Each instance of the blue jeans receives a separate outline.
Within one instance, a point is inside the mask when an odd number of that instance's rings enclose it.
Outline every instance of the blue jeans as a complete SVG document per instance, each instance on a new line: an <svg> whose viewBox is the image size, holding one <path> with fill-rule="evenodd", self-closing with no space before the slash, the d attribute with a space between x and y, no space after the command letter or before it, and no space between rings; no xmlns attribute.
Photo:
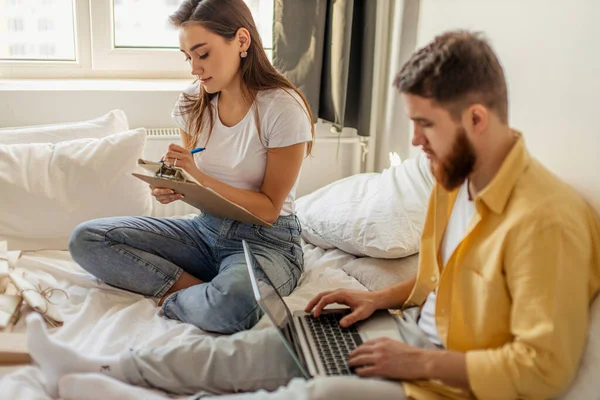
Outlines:
<svg viewBox="0 0 600 400"><path fill-rule="evenodd" d="M203 283L175 292L168 297L162 305L166 317L192 324L206 331L221 333L231 333L251 328L256 324L262 315L253 295L242 246L242 238L247 241L258 261L283 297L290 294L297 284L303 269L303 254L300 242L300 225L295 215L282 216L269 228L217 217L201 213L193 219L156 218L152 217L117 217L92 220L79 225L72 234L69 245L70 254L80 266L109 285L147 296L162 297L173 285L184 271L200 279Z"/></svg>

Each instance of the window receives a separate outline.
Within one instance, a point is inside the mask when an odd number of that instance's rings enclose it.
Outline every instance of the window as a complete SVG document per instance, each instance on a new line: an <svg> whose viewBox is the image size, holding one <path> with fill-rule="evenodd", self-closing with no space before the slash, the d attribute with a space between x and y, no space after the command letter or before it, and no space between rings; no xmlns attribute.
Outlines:
<svg viewBox="0 0 600 400"><path fill-rule="evenodd" d="M16 58L19 57L23 57L27 55L27 49L25 44L21 43L14 43L9 45L9 55Z"/></svg>
<svg viewBox="0 0 600 400"><path fill-rule="evenodd" d="M168 16L172 14L183 0L34 0L28 8L23 0L0 0L0 32L4 31L8 34L0 34L0 72L6 77L126 77L143 78L168 78L189 77L189 66L181 60L177 31L168 24ZM268 57L272 58L272 46L273 0L244 0L252 11Z"/></svg>
<svg viewBox="0 0 600 400"><path fill-rule="evenodd" d="M43 18L38 20L38 31L40 32L53 31L54 29L54 19Z"/></svg>
<svg viewBox="0 0 600 400"><path fill-rule="evenodd" d="M144 0L143 4L138 0L123 0L114 2L114 13L113 17L116 29L114 31L114 47L119 48L169 48L178 49L178 34L177 30L169 25L167 18L178 6L179 2L178 0L174 6L172 1L168 0ZM139 12L142 7L145 12Z"/></svg>
<svg viewBox="0 0 600 400"><path fill-rule="evenodd" d="M38 7L24 7L21 0L9 0L4 3L0 0L0 32L5 25L7 33L0 35L0 61L57 61L61 60L68 61L76 61L74 24L73 0L44 0Z"/></svg>
<svg viewBox="0 0 600 400"><path fill-rule="evenodd" d="M115 40L114 47L129 48L178 48L177 30L170 26L166 17L175 11L182 0L146 0L143 6L147 12L139 13L142 3L138 0L113 0L114 4ZM265 48L271 50L272 42L273 0L245 0L249 7L254 17Z"/></svg>
<svg viewBox="0 0 600 400"><path fill-rule="evenodd" d="M8 32L19 32L24 30L24 23L22 19L18 18L9 18L7 22Z"/></svg>
<svg viewBox="0 0 600 400"><path fill-rule="evenodd" d="M270 60L272 61L273 33L273 23L274 1L270 0L245 0L249 7L253 15L266 52Z"/></svg>
<svg viewBox="0 0 600 400"><path fill-rule="evenodd" d="M55 56L56 52L56 46L52 43L44 43L39 45L39 48L38 53L41 57L48 58Z"/></svg>

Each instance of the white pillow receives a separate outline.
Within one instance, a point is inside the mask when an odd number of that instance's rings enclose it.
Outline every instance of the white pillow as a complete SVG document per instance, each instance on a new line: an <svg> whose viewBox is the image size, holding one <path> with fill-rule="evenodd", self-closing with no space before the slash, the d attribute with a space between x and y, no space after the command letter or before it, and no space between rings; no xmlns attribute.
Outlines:
<svg viewBox="0 0 600 400"><path fill-rule="evenodd" d="M141 156L146 140L146 132L143 128L111 135L100 139L80 139L55 143L0 145L0 220L0 236L8 240L9 249L20 250L67 249L70 234L79 223L99 217L135 215L148 215L151 210L151 196L147 185L130 174L137 169L137 159Z"/></svg>
<svg viewBox="0 0 600 400"><path fill-rule="evenodd" d="M120 110L113 110L106 114L93 120L69 123L8 128L4 128L0 129L0 144L44 143L57 143L63 141L84 138L101 138L112 134L129 130L129 126L125 113Z"/></svg>
<svg viewBox="0 0 600 400"><path fill-rule="evenodd" d="M421 153L415 157L407 160L400 165L385 170L381 173L358 174L332 183L316 191L297 200L297 213L303 229L302 237L308 242L325 249L337 248L354 255L381 258L399 258L417 253L429 197L434 182L425 153Z"/></svg>
<svg viewBox="0 0 600 400"><path fill-rule="evenodd" d="M415 276L418 269L419 257L418 253L411 256L395 259L385 259L366 257L359 257L344 265L342 269L349 275L355 278L370 291L376 291L405 281Z"/></svg>

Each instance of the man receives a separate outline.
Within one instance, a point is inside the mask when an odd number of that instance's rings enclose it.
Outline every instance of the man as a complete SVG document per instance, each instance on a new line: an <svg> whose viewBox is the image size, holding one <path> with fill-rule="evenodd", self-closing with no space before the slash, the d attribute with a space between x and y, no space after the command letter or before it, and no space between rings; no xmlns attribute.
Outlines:
<svg viewBox="0 0 600 400"><path fill-rule="evenodd" d="M399 309L399 330L406 343L383 338L365 343L350 355L349 362L359 376L388 379L358 379L350 377L319 378L307 382L298 378L282 388L300 374L274 330L243 332L230 337L204 338L184 346L144 350L113 358L91 358L76 354L47 338L38 319L29 319L30 351L48 378L51 390L63 375L76 372L100 373L132 384L150 386L177 393L271 390L275 393L243 394L244 398L371 398L538 399L558 396L568 387L576 372L584 348L588 326L589 306L600 288L600 229L597 219L580 197L528 154L521 134L509 128L506 83L501 65L489 45L476 35L465 32L448 32L414 54L399 73L394 83L402 94L415 127L413 144L422 147L429 157L437 184L433 187L422 237L419 270L416 278L377 292L337 290L320 294L306 306L318 316L328 303L346 303L353 311L340 322L344 327L370 316L377 309ZM141 398L140 390L97 375L70 375L59 381L63 399ZM164 399L159 395L144 394L149 399Z"/></svg>

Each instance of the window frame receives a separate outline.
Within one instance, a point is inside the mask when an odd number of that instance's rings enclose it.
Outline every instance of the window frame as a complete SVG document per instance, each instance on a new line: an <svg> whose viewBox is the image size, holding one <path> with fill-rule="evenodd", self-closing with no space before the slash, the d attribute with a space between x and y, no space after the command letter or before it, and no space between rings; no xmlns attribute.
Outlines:
<svg viewBox="0 0 600 400"><path fill-rule="evenodd" d="M73 4L73 15L75 20L74 29L74 46L75 60L0 60L0 78L44 78L83 77L86 69L91 70L90 56L91 38L89 32L89 4L87 0L72 0Z"/></svg>

